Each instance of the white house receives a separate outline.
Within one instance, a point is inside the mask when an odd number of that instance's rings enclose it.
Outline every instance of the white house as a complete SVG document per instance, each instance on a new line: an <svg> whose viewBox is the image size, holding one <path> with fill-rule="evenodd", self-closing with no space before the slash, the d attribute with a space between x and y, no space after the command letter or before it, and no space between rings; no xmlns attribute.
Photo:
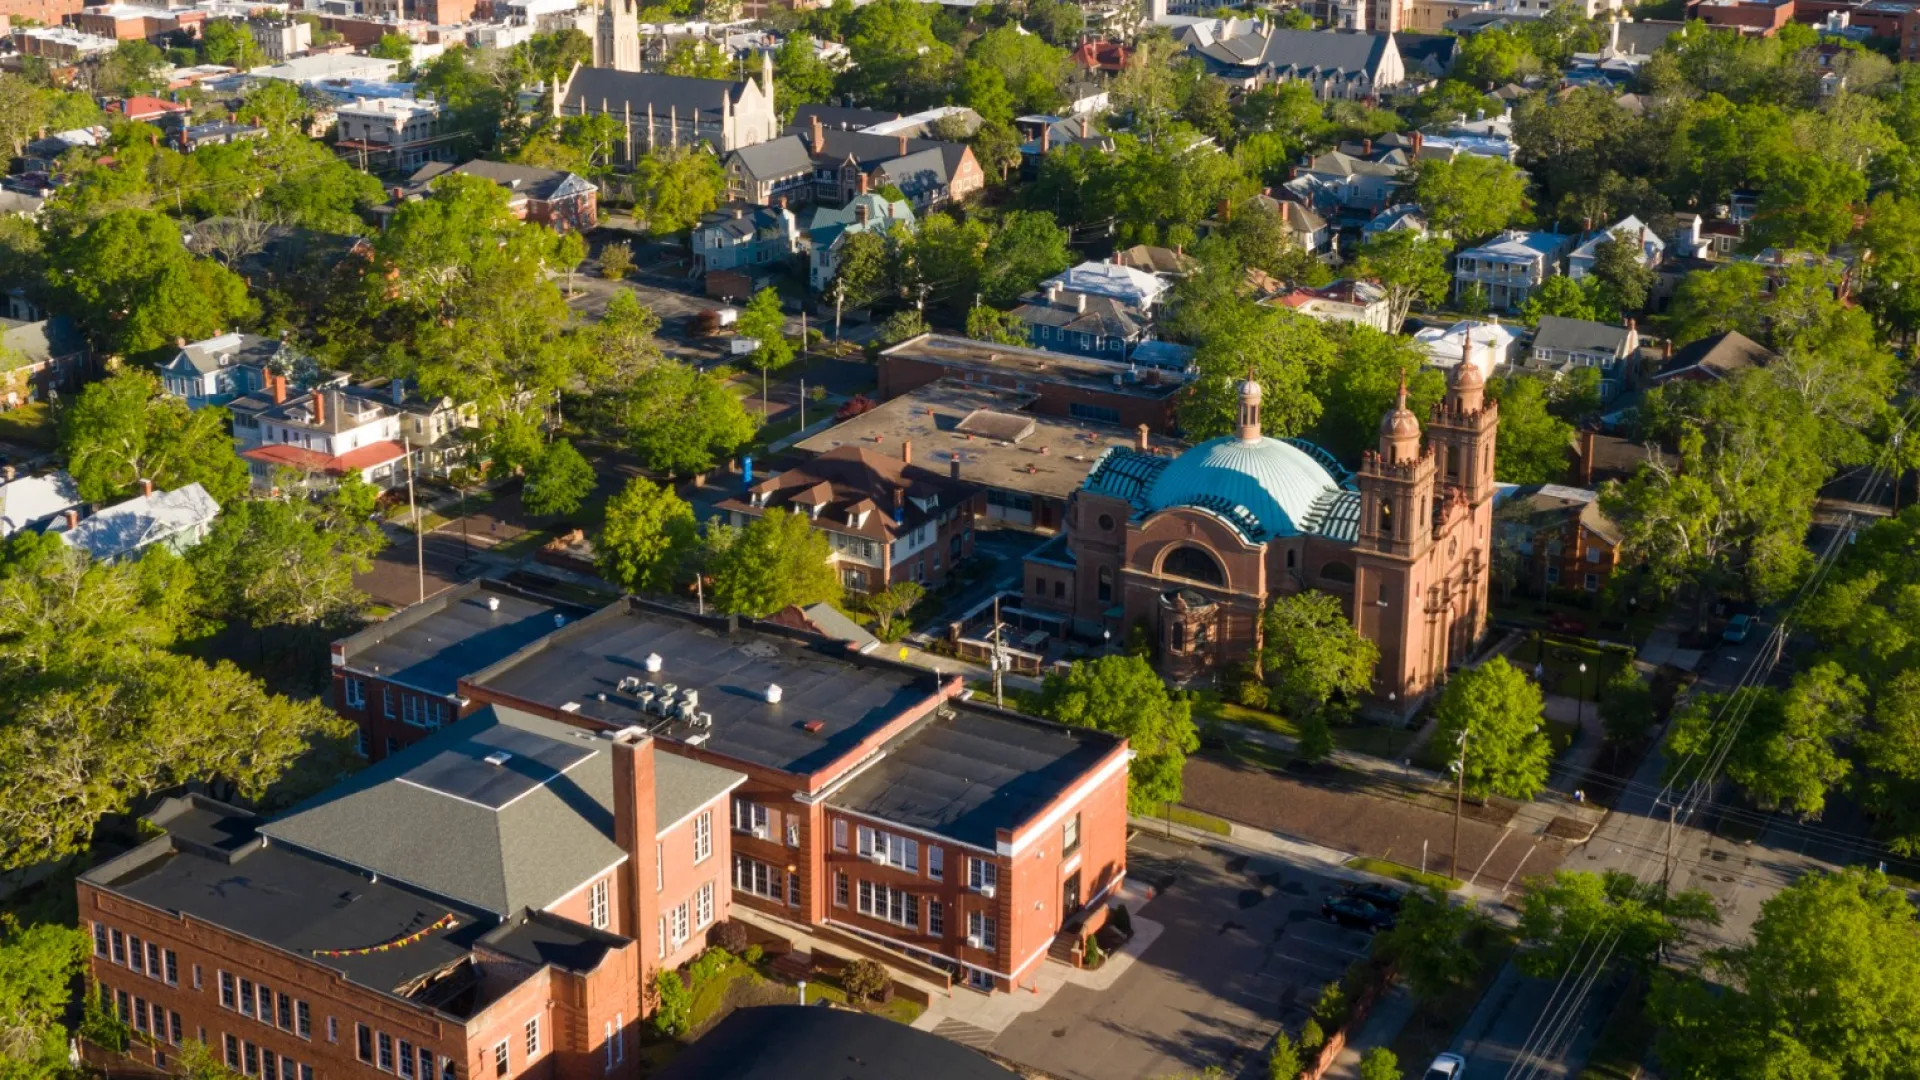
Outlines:
<svg viewBox="0 0 1920 1080"><path fill-rule="evenodd" d="M1660 262L1666 247L1666 242L1636 216L1630 215L1608 229L1594 233L1584 239L1567 257L1567 275L1577 281L1591 273L1601 244L1612 238L1639 245L1639 262L1650 269Z"/></svg>
<svg viewBox="0 0 1920 1080"><path fill-rule="evenodd" d="M337 148L377 157L400 169L413 170L428 162L453 160L454 146L444 138L445 109L437 103L410 98L363 98L337 108Z"/></svg>
<svg viewBox="0 0 1920 1080"><path fill-rule="evenodd" d="M1391 306L1385 289L1371 282L1348 279L1318 288L1302 287L1262 303L1289 308L1305 316L1326 322L1344 322L1370 326L1385 333L1395 332L1391 324Z"/></svg>
<svg viewBox="0 0 1920 1080"><path fill-rule="evenodd" d="M113 561L136 556L157 544L179 553L203 540L220 511L220 506L197 481L170 492L153 492L150 482L143 481L144 494L100 511L76 524L66 520L56 521L54 531L68 545L86 550L95 560Z"/></svg>
<svg viewBox="0 0 1920 1080"><path fill-rule="evenodd" d="M60 471L45 475L14 478L10 476L0 486L0 538L21 530L38 528L57 520L69 510L76 510L83 505L74 482L66 472ZM13 467L7 467L6 472L11 475Z"/></svg>
<svg viewBox="0 0 1920 1080"><path fill-rule="evenodd" d="M1454 292L1456 300L1475 284L1484 288L1489 306L1497 311L1518 308L1547 277L1558 273L1560 260L1572 242L1572 237L1556 233L1510 230L1485 244L1461 252L1456 256Z"/></svg>
<svg viewBox="0 0 1920 1080"><path fill-rule="evenodd" d="M1447 371L1470 358L1483 377L1490 379L1498 367L1511 364L1515 358L1515 350L1519 337L1515 332L1496 321L1485 322L1463 320L1443 329L1432 327L1420 330L1414 336L1414 341L1426 351L1428 365Z"/></svg>
<svg viewBox="0 0 1920 1080"><path fill-rule="evenodd" d="M1169 283L1159 276L1116 262L1090 262L1082 263L1041 283L1041 291L1047 292L1057 288L1064 293L1102 296L1121 301L1143 312L1150 312L1157 307L1170 287Z"/></svg>
<svg viewBox="0 0 1920 1080"><path fill-rule="evenodd" d="M410 452L402 437L400 409L377 400L344 392L340 387L326 386L289 398L284 376L272 375L269 390L273 403L254 416L253 445L242 449L241 456L248 461L255 488L271 489L283 471L290 470L308 484L328 484L352 471L378 488L386 489L406 481L404 460Z"/></svg>

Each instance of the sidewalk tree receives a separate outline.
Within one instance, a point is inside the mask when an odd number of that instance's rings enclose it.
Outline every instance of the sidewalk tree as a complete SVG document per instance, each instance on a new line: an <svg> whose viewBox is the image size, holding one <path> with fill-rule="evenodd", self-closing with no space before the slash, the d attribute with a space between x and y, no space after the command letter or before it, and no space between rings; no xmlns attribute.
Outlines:
<svg viewBox="0 0 1920 1080"><path fill-rule="evenodd" d="M1865 718L1866 685L1832 661L1797 673L1784 691L1762 687L1737 690L1742 699L1733 703L1743 715L1730 748L1725 750L1725 774L1764 809L1791 812L1803 818L1818 817L1825 809L1827 794L1850 774L1853 764L1841 752ZM1709 759L1721 745L1727 696L1700 694L1675 711L1666 743L1669 762Z"/></svg>
<svg viewBox="0 0 1920 1080"><path fill-rule="evenodd" d="M1448 246L1442 239L1425 237L1411 230L1394 230L1377 234L1361 245L1356 273L1361 277L1373 279L1386 290L1389 307L1389 328L1396 334L1407 318L1413 303L1436 304L1444 300L1451 283Z"/></svg>
<svg viewBox="0 0 1920 1080"><path fill-rule="evenodd" d="M673 590L682 569L699 547L698 527L692 508L671 489L643 477L635 477L607 503L604 526L595 540L596 565L601 574L627 591L663 593Z"/></svg>
<svg viewBox="0 0 1920 1080"><path fill-rule="evenodd" d="M1060 723L1106 731L1127 738L1135 756L1130 766L1129 807L1133 813L1152 813L1163 804L1179 800L1185 757L1199 746L1198 736L1186 697L1172 693L1145 658L1132 655L1112 655L1074 662L1067 672L1049 674L1042 687L1038 712Z"/></svg>
<svg viewBox="0 0 1920 1080"><path fill-rule="evenodd" d="M9 914L0 916L0 1074L11 1080L53 1080L68 1075L68 1033L63 1021L71 1000L73 986L83 967L90 947L86 935L79 929L53 922L22 926Z"/></svg>
<svg viewBox="0 0 1920 1080"><path fill-rule="evenodd" d="M925 598L926 590L920 583L908 580L895 582L884 589L868 595L866 603L877 619L877 635L882 641L891 642L905 636L906 628L904 620L910 611ZM895 633L897 623L900 633Z"/></svg>
<svg viewBox="0 0 1920 1080"><path fill-rule="evenodd" d="M86 387L60 419L59 443L80 495L89 502L104 502L136 493L141 479L151 480L157 490L172 490L198 481L223 506L240 499L249 487L247 467L234 451L232 440L225 430L226 411L217 407L190 411L182 400L161 394L159 379L144 369L128 367Z"/></svg>
<svg viewBox="0 0 1920 1080"><path fill-rule="evenodd" d="M770 372L784 368L794 357L794 347L786 335L786 318L778 292L769 286L756 294L737 318L736 333L758 343L747 359L757 369Z"/></svg>
<svg viewBox="0 0 1920 1080"><path fill-rule="evenodd" d="M1029 342L1027 326L1016 313L985 306L976 306L967 313L966 334L969 339L1011 346L1027 346Z"/></svg>
<svg viewBox="0 0 1920 1080"><path fill-rule="evenodd" d="M1015 210L1007 215L987 242L982 257L981 286L987 303L997 306L1014 305L1043 280L1067 270L1075 260L1068 244L1069 234L1049 212Z"/></svg>
<svg viewBox="0 0 1920 1080"><path fill-rule="evenodd" d="M537 516L560 516L574 514L593 489L598 478L593 467L568 440L558 439L548 444L528 474L523 486L522 504L528 512Z"/></svg>
<svg viewBox="0 0 1920 1080"><path fill-rule="evenodd" d="M1303 1068L1300 1050L1291 1036L1282 1028L1275 1033L1274 1043L1269 1053L1267 1065L1269 1080L1297 1080Z"/></svg>
<svg viewBox="0 0 1920 1080"><path fill-rule="evenodd" d="M1402 1080L1403 1076L1397 1056L1390 1050L1381 1046L1368 1048L1362 1056L1360 1066L1360 1080Z"/></svg>
<svg viewBox="0 0 1920 1080"><path fill-rule="evenodd" d="M1356 699L1369 689L1380 656L1376 645L1356 631L1344 612L1342 600L1331 594L1311 590L1274 597L1261 617L1262 629L1259 659L1270 690L1271 708L1300 722L1314 716L1329 722L1344 718Z"/></svg>
<svg viewBox="0 0 1920 1080"><path fill-rule="evenodd" d="M1659 885L1643 883L1630 874L1616 870L1601 873L1563 870L1528 880L1517 929L1523 945L1516 961L1523 972L1537 978L1557 978L1591 955L1584 948L1595 940L1611 941L1611 955L1625 965L1650 965L1661 949L1680 940L1687 925L1715 925L1720 920L1711 895L1699 889L1663 896Z"/></svg>
<svg viewBox="0 0 1920 1080"><path fill-rule="evenodd" d="M837 600L842 593L838 573L830 558L833 552L827 534L813 529L807 516L776 508L761 515L744 526L726 547L711 558L712 602L722 612L766 618L789 606L803 607L816 603Z"/></svg>
<svg viewBox="0 0 1920 1080"><path fill-rule="evenodd" d="M625 242L608 243L602 248L600 256L601 272L603 278L615 281L625 280L635 265L631 245Z"/></svg>
<svg viewBox="0 0 1920 1080"><path fill-rule="evenodd" d="M1920 1039L1920 930L1904 891L1890 886L1885 876L1856 869L1835 873L1809 873L1764 902L1748 943L1707 953L1703 979L1674 974L1656 981L1647 1011L1662 1026L1656 1045L1663 1074L1676 1080L1720 1080L1727 1077L1861 1078L1897 1074Z"/></svg>
<svg viewBox="0 0 1920 1080"><path fill-rule="evenodd" d="M677 477L706 472L752 439L756 425L735 396L717 378L679 362L661 362L641 371L626 395L624 411L625 441L647 469Z"/></svg>
<svg viewBox="0 0 1920 1080"><path fill-rule="evenodd" d="M1523 800L1531 799L1547 785L1552 753L1551 745L1543 729L1544 701L1539 687L1503 656L1495 656L1480 666L1461 671L1448 682L1435 709L1437 721L1431 744L1455 762L1464 736L1465 790L1479 798L1494 795Z"/></svg>
<svg viewBox="0 0 1920 1080"><path fill-rule="evenodd" d="M580 264L587 256L588 250L585 240L578 232L570 231L560 236L555 248L555 261L564 268L567 276L566 292L569 297L575 295L574 280Z"/></svg>
<svg viewBox="0 0 1920 1080"><path fill-rule="evenodd" d="M1607 740L1621 744L1634 744L1645 736L1657 720L1657 709L1652 688L1629 661L1621 665L1608 680L1600 699L1599 707Z"/></svg>
<svg viewBox="0 0 1920 1080"><path fill-rule="evenodd" d="M1390 963L1417 999L1426 1003L1438 1002L1468 986L1481 968L1481 961L1473 946L1473 939L1485 926L1486 919L1472 904L1454 905L1438 889L1416 890L1406 896L1394 927L1379 938L1376 955Z"/></svg>

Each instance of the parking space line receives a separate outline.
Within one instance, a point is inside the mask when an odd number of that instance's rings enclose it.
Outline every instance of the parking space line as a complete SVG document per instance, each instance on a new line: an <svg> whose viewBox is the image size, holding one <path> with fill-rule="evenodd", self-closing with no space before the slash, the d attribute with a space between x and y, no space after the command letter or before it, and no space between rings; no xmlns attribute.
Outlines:
<svg viewBox="0 0 1920 1080"><path fill-rule="evenodd" d="M1479 874L1504 842L1513 832L1511 824L1502 829L1500 836L1489 850L1486 855L1476 867L1473 874L1466 883L1472 885L1476 883Z"/></svg>

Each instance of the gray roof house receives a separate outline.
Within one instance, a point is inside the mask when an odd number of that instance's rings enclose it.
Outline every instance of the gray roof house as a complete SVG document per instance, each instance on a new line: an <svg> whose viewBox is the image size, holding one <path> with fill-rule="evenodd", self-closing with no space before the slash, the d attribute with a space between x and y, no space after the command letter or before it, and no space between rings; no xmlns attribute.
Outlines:
<svg viewBox="0 0 1920 1080"><path fill-rule="evenodd" d="M1239 89L1252 90L1271 82L1301 81L1309 84L1318 99L1366 99L1400 84L1407 77L1394 34L1344 30L1304 31L1279 29L1270 25L1227 20L1217 35L1205 26L1186 27L1175 37L1200 61L1207 73Z"/></svg>
<svg viewBox="0 0 1920 1080"><path fill-rule="evenodd" d="M613 757L610 737L505 707L489 706L399 753L387 757L259 828L267 837L502 916L549 907L563 895L628 857L614 841ZM654 756L656 819L662 831L747 779L742 774L664 752Z"/></svg>
<svg viewBox="0 0 1920 1080"><path fill-rule="evenodd" d="M163 545L177 553L188 549L205 537L221 507L197 481L170 492L155 492L150 489L144 494L100 511L76 524L56 531L69 546L85 549L95 560L114 561L139 554L153 545Z"/></svg>
<svg viewBox="0 0 1920 1080"><path fill-rule="evenodd" d="M48 399L48 391L55 388L76 390L90 373L91 352L84 335L71 320L62 315L31 322L0 319L0 406L13 407L28 401Z"/></svg>
<svg viewBox="0 0 1920 1080"><path fill-rule="evenodd" d="M793 212L783 207L748 206L735 204L705 215L690 233L694 274L708 274L718 271L739 270L750 273L784 268L800 251L800 235Z"/></svg>
<svg viewBox="0 0 1920 1080"><path fill-rule="evenodd" d="M1522 367L1532 370L1560 374L1582 366L1600 369L1602 401L1608 400L1633 382L1633 362L1639 350L1640 340L1635 323L1630 319L1624 326L1556 316L1541 316Z"/></svg>
<svg viewBox="0 0 1920 1080"><path fill-rule="evenodd" d="M1125 361L1135 346L1144 341L1151 318L1139 307L1119 298L1082 291L1067 291L1058 278L1048 283L1046 291L1027 294L1013 313L1027 326L1030 344L1035 348L1117 361Z"/></svg>
<svg viewBox="0 0 1920 1080"><path fill-rule="evenodd" d="M70 510L77 510L83 506L74 481L66 472L61 471L45 475L11 478L0 484L0 538L25 529L37 529L52 522Z"/></svg>
<svg viewBox="0 0 1920 1080"><path fill-rule="evenodd" d="M772 206L779 200L796 204L808 201L812 193L813 158L806 144L798 135L787 134L765 142L741 148L729 155L725 163L729 197L759 206Z"/></svg>
<svg viewBox="0 0 1920 1080"><path fill-rule="evenodd" d="M692 148L705 144L719 155L776 137L779 129L770 56L766 56L759 79L720 80L616 70L611 68L577 67L551 97L554 116L609 115L621 121L627 136L619 150L620 160L627 166L658 146Z"/></svg>
<svg viewBox="0 0 1920 1080"><path fill-rule="evenodd" d="M268 366L281 360L287 349L286 343L280 339L242 333L230 333L201 341L181 344L174 357L162 365L159 372L163 388L168 395L182 400L194 410L211 405L224 405L237 397L263 389Z"/></svg>
<svg viewBox="0 0 1920 1080"><path fill-rule="evenodd" d="M807 229L807 245L809 249L809 272L812 289L822 293L837 274L839 252L847 237L855 233L876 230L883 233L898 224L912 230L918 225L912 206L904 201L890 201L877 193L863 192L843 208L818 207Z"/></svg>

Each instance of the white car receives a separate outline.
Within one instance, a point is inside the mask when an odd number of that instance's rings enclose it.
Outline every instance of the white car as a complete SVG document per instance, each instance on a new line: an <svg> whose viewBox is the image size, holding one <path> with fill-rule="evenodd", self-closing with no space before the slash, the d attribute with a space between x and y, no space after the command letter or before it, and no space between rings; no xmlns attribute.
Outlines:
<svg viewBox="0 0 1920 1080"><path fill-rule="evenodd" d="M1423 1080L1464 1080L1466 1060L1461 1056L1451 1053L1442 1053L1436 1057L1428 1067Z"/></svg>

